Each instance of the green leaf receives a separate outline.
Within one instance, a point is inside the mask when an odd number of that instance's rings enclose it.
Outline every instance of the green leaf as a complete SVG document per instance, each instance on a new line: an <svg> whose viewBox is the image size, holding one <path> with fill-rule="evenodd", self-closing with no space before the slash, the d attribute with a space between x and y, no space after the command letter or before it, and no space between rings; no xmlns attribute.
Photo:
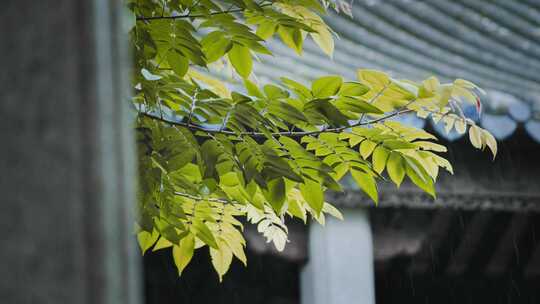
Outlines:
<svg viewBox="0 0 540 304"><path fill-rule="evenodd" d="M257 86L253 82L246 78L244 80L244 85L249 95L259 98L264 98L263 94L262 93Z"/></svg>
<svg viewBox="0 0 540 304"><path fill-rule="evenodd" d="M374 171L380 174L381 174L384 169L386 165L387 160L389 156L389 150L381 146L378 146L374 151L372 156L373 166Z"/></svg>
<svg viewBox="0 0 540 304"><path fill-rule="evenodd" d="M265 40L269 39L275 32L276 30L277 25L275 22L271 21L263 21L258 27L256 33L258 36Z"/></svg>
<svg viewBox="0 0 540 304"><path fill-rule="evenodd" d="M342 78L338 76L327 76L316 79L312 84L312 93L315 98L325 98L336 95L340 89L342 84Z"/></svg>
<svg viewBox="0 0 540 304"><path fill-rule="evenodd" d="M364 140L360 145L360 150L359 150L362 157L362 158L367 159L371 154L377 145L377 143L370 140Z"/></svg>
<svg viewBox="0 0 540 304"><path fill-rule="evenodd" d="M300 199L293 199L289 198L288 203L289 201L288 209L287 211L293 216L302 219L303 222L306 223L307 217L305 208L303 207L303 203L298 200ZM292 190L296 190L298 189L294 189Z"/></svg>
<svg viewBox="0 0 540 304"><path fill-rule="evenodd" d="M388 158L387 166L387 170L388 174L393 182L397 185L398 189L402 182L405 175L405 169L402 157L400 155L398 152L391 152Z"/></svg>
<svg viewBox="0 0 540 304"><path fill-rule="evenodd" d="M342 126L348 124L348 120L346 116L335 106L326 99L315 99L305 104L304 108L306 116L320 120L323 119L327 123L334 126ZM316 112L313 111L316 110Z"/></svg>
<svg viewBox="0 0 540 304"><path fill-rule="evenodd" d="M319 183L310 180L306 180L303 184L299 184L299 188L304 198L310 207L318 214L322 211L324 203L324 195L322 187Z"/></svg>
<svg viewBox="0 0 540 304"><path fill-rule="evenodd" d="M244 78L246 78L250 75L252 68L252 59L250 51L248 48L239 44L235 43L229 52L228 57L238 74Z"/></svg>
<svg viewBox="0 0 540 304"><path fill-rule="evenodd" d="M177 75L177 76L182 77L186 74L189 66L189 62L187 58L182 55L177 51L173 49L171 49L167 54L167 60L169 64L172 69Z"/></svg>
<svg viewBox="0 0 540 304"><path fill-rule="evenodd" d="M406 172L407 176L411 179L411 181L421 189L432 196L435 200L436 196L433 180L430 176L413 158L405 157L406 162L405 167L406 165Z"/></svg>
<svg viewBox="0 0 540 304"><path fill-rule="evenodd" d="M424 181L425 181L430 178L423 166L422 164L421 164L415 159L411 157L406 155L402 155L402 156L405 161L406 169L407 173L409 168L410 169L414 171L418 177Z"/></svg>
<svg viewBox="0 0 540 304"><path fill-rule="evenodd" d="M224 37L220 37L215 40L210 42L206 45L204 49L208 64L216 61L222 57L229 52L233 45L232 41Z"/></svg>
<svg viewBox="0 0 540 304"><path fill-rule="evenodd" d="M341 87L338 93L339 96L361 96L365 94L369 91L369 87L361 83L357 82L344 82Z"/></svg>
<svg viewBox="0 0 540 304"><path fill-rule="evenodd" d="M302 54L302 51L303 39L301 31L298 29L293 28L284 26L279 26L278 29L278 33L283 42L288 46L294 50L299 54Z"/></svg>
<svg viewBox="0 0 540 304"><path fill-rule="evenodd" d="M191 227L196 236L202 241L209 246L213 248L217 249L218 247L216 240L207 225L206 225L200 220L196 218L194 218Z"/></svg>
<svg viewBox="0 0 540 304"><path fill-rule="evenodd" d="M336 106L341 110L345 110L350 111L356 113L366 113L383 114L384 112L375 106L367 102L353 97L344 96L336 99Z"/></svg>
<svg viewBox="0 0 540 304"><path fill-rule="evenodd" d="M285 86L293 91L301 98L306 99L310 99L313 97L310 90L305 86L293 80L289 79L285 77L281 77L280 79Z"/></svg>
<svg viewBox="0 0 540 304"><path fill-rule="evenodd" d="M373 176L367 173L357 170L351 170L351 174L356 183L375 203L376 204L378 204L378 193L376 184L375 180Z"/></svg>
<svg viewBox="0 0 540 304"><path fill-rule="evenodd" d="M185 237L180 240L179 245L173 245L173 249L172 252L174 261L176 266L178 270L180 276L187 265L188 265L192 258L194 253L195 247L195 239L192 233L188 233Z"/></svg>
<svg viewBox="0 0 540 304"><path fill-rule="evenodd" d="M286 98L289 96L288 92L274 85L268 84L263 87L263 90L266 95L268 99L275 99Z"/></svg>
<svg viewBox="0 0 540 304"><path fill-rule="evenodd" d="M263 193L265 197L277 213L280 213L286 198L286 191L285 182L283 178L277 178L272 180L267 183L267 189L263 189Z"/></svg>

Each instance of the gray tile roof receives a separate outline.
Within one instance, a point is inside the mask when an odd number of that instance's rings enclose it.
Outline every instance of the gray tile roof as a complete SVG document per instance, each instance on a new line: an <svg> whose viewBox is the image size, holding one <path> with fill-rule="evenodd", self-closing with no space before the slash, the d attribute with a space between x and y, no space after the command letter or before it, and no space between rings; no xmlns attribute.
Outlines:
<svg viewBox="0 0 540 304"><path fill-rule="evenodd" d="M527 130L532 139L540 143L540 0L517 1L507 0L436 0L424 1L402 0L354 0L353 18L332 13L324 19L338 34L333 60L328 57L310 40L305 43L303 56L299 56L275 40L268 44L275 56L263 56L262 61L255 64L255 72L261 83L273 81L281 75L304 81L326 74L339 74L351 79L355 78L355 71L359 68L374 68L387 71L395 77L420 80L434 74L444 82L457 78L463 78L473 81L485 89L489 93L482 97L485 111L479 118L473 109L465 111L499 139L507 138L520 126ZM419 126L423 126L423 121L410 117L403 118ZM449 139L458 138L458 134L444 135Z"/></svg>

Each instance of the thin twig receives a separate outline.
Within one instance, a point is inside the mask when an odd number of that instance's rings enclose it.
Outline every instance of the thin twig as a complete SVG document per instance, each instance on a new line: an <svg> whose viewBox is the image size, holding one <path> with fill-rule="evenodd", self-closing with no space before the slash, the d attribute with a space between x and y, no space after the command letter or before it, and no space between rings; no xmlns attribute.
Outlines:
<svg viewBox="0 0 540 304"><path fill-rule="evenodd" d="M177 192L175 191L174 193L175 195L185 197L194 200L199 201L203 201L219 203L224 203L222 204L231 203L238 203L237 201L224 199L218 198L207 198L199 196L197 196L182 192Z"/></svg>
<svg viewBox="0 0 540 304"><path fill-rule="evenodd" d="M368 101L369 104L372 104L377 98L381 96L388 87L390 85L385 85L379 92ZM359 122L362 122L365 117L366 114L364 113L360 116Z"/></svg>

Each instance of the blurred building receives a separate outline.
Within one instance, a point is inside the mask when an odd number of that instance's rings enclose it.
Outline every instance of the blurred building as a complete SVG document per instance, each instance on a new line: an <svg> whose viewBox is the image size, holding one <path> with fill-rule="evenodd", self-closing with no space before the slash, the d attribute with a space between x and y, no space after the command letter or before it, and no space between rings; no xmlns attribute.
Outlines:
<svg viewBox="0 0 540 304"><path fill-rule="evenodd" d="M339 36L333 58L327 58L311 40L306 42L302 58L276 41L269 46L275 57L266 57L254 67L261 83L271 82L281 75L303 81L327 74L338 74L354 80L356 68L373 68L387 71L394 77L421 80L435 74L442 82L458 78L471 80L486 90L483 113L479 116L474 109L465 109L465 114L495 135L499 142L499 154L493 163L489 154L472 149L467 138L455 133L446 134L441 126L409 116L401 117L401 121L436 132L449 147L448 157L454 165L455 176L442 175L438 184L438 196L435 201L407 183L398 190L391 184L382 184L380 205L376 207L351 185L344 194L329 194L328 200L345 210L345 221L330 220L325 228L291 223L290 244L283 253L277 253L252 231L247 230L249 266L246 270L237 262L220 286L204 256L199 256L179 281L167 251L146 257L146 285L149 303L164 303L173 299L192 304L197 293L197 303L281 303L323 304L370 303L540 303L540 139L540 1L474 0L445 1L355 0L352 8L353 18L331 14L326 20Z"/></svg>

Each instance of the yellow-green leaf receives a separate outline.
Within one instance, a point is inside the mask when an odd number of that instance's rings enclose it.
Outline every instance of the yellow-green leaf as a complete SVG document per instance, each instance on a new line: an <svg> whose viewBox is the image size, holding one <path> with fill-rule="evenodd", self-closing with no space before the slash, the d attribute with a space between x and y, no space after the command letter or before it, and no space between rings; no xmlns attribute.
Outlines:
<svg viewBox="0 0 540 304"><path fill-rule="evenodd" d="M444 168L451 174L453 174L453 168L449 161L444 158L440 157L439 155L433 154L431 156L435 163L439 166Z"/></svg>
<svg viewBox="0 0 540 304"><path fill-rule="evenodd" d="M387 163L387 170L388 174L393 182L399 187L402 182L405 175L405 170L403 160L399 153L395 152L391 152Z"/></svg>
<svg viewBox="0 0 540 304"><path fill-rule="evenodd" d="M264 98L264 96L255 83L246 78L245 80L244 78L244 85L247 90L248 94L255 97L260 98Z"/></svg>
<svg viewBox="0 0 540 304"><path fill-rule="evenodd" d="M418 166L414 167L412 161L408 161L406 165L406 173L414 184L424 191L429 194L434 198L436 198L435 189L433 181L429 175L424 170L419 168Z"/></svg>
<svg viewBox="0 0 540 304"><path fill-rule="evenodd" d="M374 151L372 156L373 168L376 172L380 174L384 169L386 167L386 163L389 156L389 150L388 150L382 146L378 146Z"/></svg>
<svg viewBox="0 0 540 304"><path fill-rule="evenodd" d="M301 31L298 29L293 28L284 26L278 26L278 31L277 31L280 37L285 44L294 50L301 56L302 52L303 39Z"/></svg>
<svg viewBox="0 0 540 304"><path fill-rule="evenodd" d="M243 244L242 246L243 239L241 239L242 235L239 233L225 233L221 235L222 238L227 244L231 250L234 256L240 260L246 267L247 265L247 258L245 254Z"/></svg>
<svg viewBox="0 0 540 304"><path fill-rule="evenodd" d="M152 234L146 231L141 231L137 233L137 239L141 250L143 255L150 248L155 243L159 236L159 232L157 230L153 230Z"/></svg>
<svg viewBox="0 0 540 304"><path fill-rule="evenodd" d="M180 240L179 245L173 245L173 251L172 249L173 257L174 261L180 276L183 271L192 259L195 248L195 239L193 234L189 233L185 237Z"/></svg>
<svg viewBox="0 0 540 304"><path fill-rule="evenodd" d="M334 40L331 34L326 25L322 25L314 26L313 28L316 32L317 33L312 33L310 34L313 39L316 43L323 51L326 54L330 57L332 57L334 49Z"/></svg>
<svg viewBox="0 0 540 304"><path fill-rule="evenodd" d="M359 149L361 156L365 159L367 159L371 154L377 145L377 143L369 140L364 140L360 145L360 151Z"/></svg>
<svg viewBox="0 0 540 304"><path fill-rule="evenodd" d="M232 251L223 239L218 238L219 249L210 248L210 253L212 264L218 275L220 283L222 280L223 275L227 272L230 267L232 260L233 255Z"/></svg>
<svg viewBox="0 0 540 304"><path fill-rule="evenodd" d="M474 147L478 149L482 149L484 145L483 142L482 137L482 133L480 128L475 125L474 125L470 127L469 132L469 136L471 143Z"/></svg>
<svg viewBox="0 0 540 304"><path fill-rule="evenodd" d="M342 78L338 76L327 76L316 79L312 84L312 93L314 97L319 98L326 98L334 95L338 92L341 87L342 83Z"/></svg>
<svg viewBox="0 0 540 304"><path fill-rule="evenodd" d="M447 150L448 149L444 146L433 142L427 141L417 141L413 143L423 150L429 150L437 152L446 152Z"/></svg>
<svg viewBox="0 0 540 304"><path fill-rule="evenodd" d="M257 29L256 33L257 35L265 40L269 39L275 32L277 25L276 23L270 20L266 20L260 24Z"/></svg>
<svg viewBox="0 0 540 304"><path fill-rule="evenodd" d="M482 130L483 135L485 143L488 146L491 151L493 155L493 158L494 160L497 154L497 143L493 135L486 130Z"/></svg>
<svg viewBox="0 0 540 304"><path fill-rule="evenodd" d="M293 199L289 198L288 210L287 210L291 215L296 217L302 219L303 222L306 223L307 218L305 209L301 203L298 199ZM291 191L294 190L298 190L296 189L292 189Z"/></svg>
<svg viewBox="0 0 540 304"><path fill-rule="evenodd" d="M214 248L218 248L217 242L216 241L212 233L208 227L202 221L195 218L192 223L191 227L196 236L206 244L211 247Z"/></svg>
<svg viewBox="0 0 540 304"><path fill-rule="evenodd" d="M433 92L437 91L440 85L440 83L438 79L436 77L432 76L427 79L423 81L424 88L428 90L429 91Z"/></svg>
<svg viewBox="0 0 540 304"><path fill-rule="evenodd" d="M344 82L341 87L340 92L339 90L338 95L343 96L361 96L368 92L369 91L369 87L361 83L357 82Z"/></svg>
<svg viewBox="0 0 540 304"><path fill-rule="evenodd" d="M374 177L371 175L361 171L357 170L351 170L351 174L353 178L357 184L375 203L376 204L378 204L378 195L377 188Z"/></svg>
<svg viewBox="0 0 540 304"><path fill-rule="evenodd" d="M358 70L358 79L367 84L371 85L371 87L380 88L386 86L390 83L390 77L385 73L379 71L366 69L360 69L362 70Z"/></svg>
<svg viewBox="0 0 540 304"><path fill-rule="evenodd" d="M160 237L159 239L154 246L152 250L153 251L155 251L166 248L173 246L173 244L169 241L163 237Z"/></svg>

